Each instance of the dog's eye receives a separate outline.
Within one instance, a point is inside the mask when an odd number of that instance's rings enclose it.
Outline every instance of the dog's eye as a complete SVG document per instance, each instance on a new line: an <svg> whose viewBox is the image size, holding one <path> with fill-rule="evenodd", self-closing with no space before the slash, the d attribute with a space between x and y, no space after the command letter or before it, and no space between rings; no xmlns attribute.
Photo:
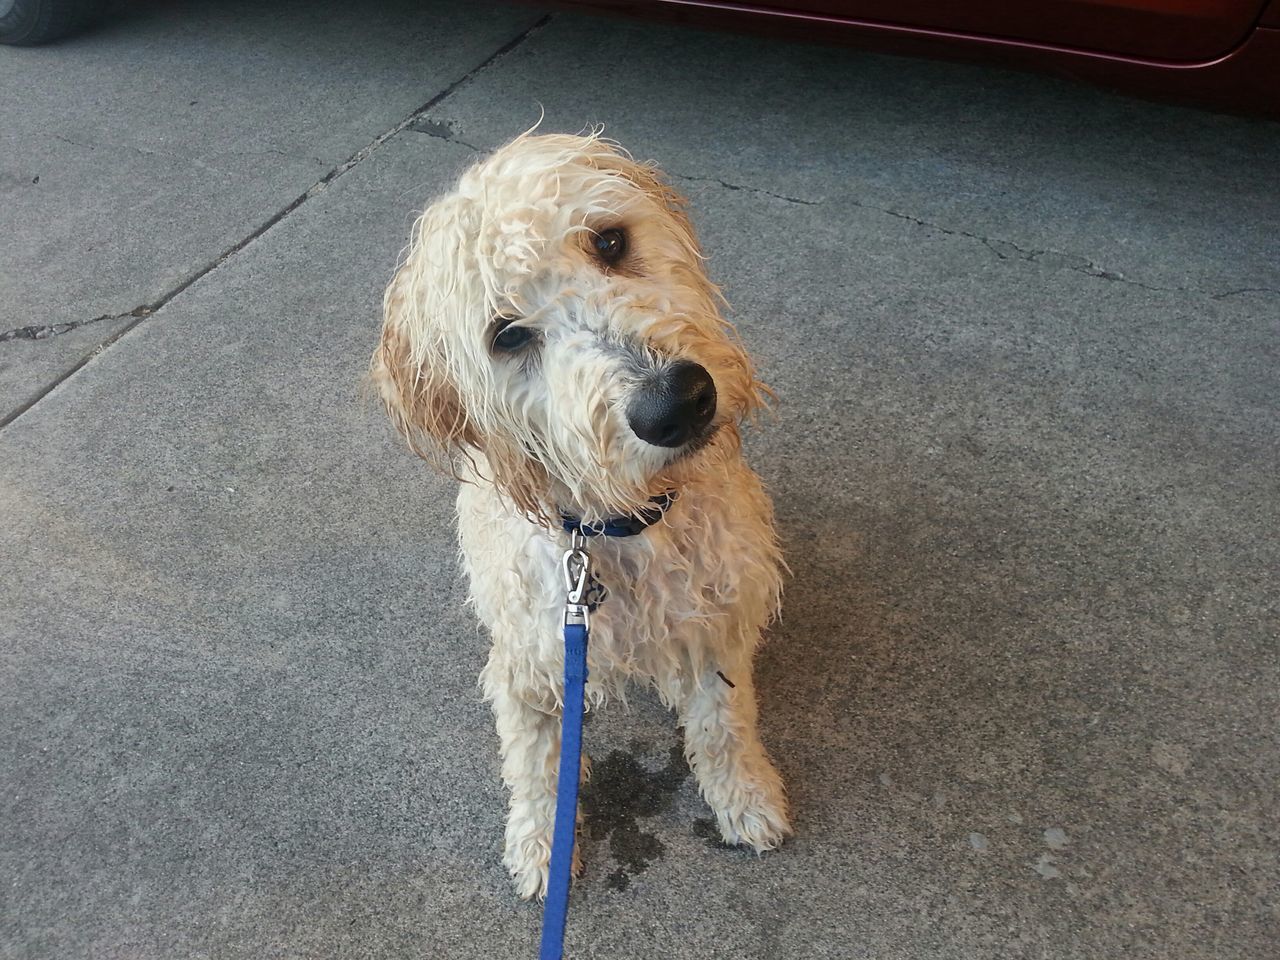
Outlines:
<svg viewBox="0 0 1280 960"><path fill-rule="evenodd" d="M625 232L618 228L610 228L595 234L593 238L593 249L597 256L607 264L617 263L627 253L627 240Z"/></svg>
<svg viewBox="0 0 1280 960"><path fill-rule="evenodd" d="M535 337L535 331L529 327L512 325L514 318L504 318L498 322L505 324L495 336L492 342L495 350L503 352L516 352L522 349L532 342Z"/></svg>

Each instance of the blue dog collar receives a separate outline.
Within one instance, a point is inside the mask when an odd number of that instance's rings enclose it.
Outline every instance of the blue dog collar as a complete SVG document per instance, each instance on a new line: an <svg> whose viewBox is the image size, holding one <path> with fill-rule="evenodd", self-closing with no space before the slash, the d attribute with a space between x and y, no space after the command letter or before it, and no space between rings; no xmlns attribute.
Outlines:
<svg viewBox="0 0 1280 960"><path fill-rule="evenodd" d="M650 499L651 506L643 509L634 515L609 518L590 523L562 512L561 517L564 531L571 534L577 533L585 537L601 536L612 537L629 537L638 535L662 519L665 513L676 500L674 493L665 493Z"/></svg>

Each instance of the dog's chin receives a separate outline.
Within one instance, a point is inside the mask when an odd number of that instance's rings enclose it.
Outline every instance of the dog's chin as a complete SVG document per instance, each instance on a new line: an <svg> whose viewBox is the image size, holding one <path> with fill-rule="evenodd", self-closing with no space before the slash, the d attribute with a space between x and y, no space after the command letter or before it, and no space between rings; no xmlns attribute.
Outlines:
<svg viewBox="0 0 1280 960"><path fill-rule="evenodd" d="M663 477L669 482L678 482L698 472L700 463L714 446L721 435L721 424L717 424L673 451L668 457L661 472Z"/></svg>
<svg viewBox="0 0 1280 960"><path fill-rule="evenodd" d="M663 459L649 462L644 470L633 476L634 487L621 496L612 491L597 490L598 498L587 493L571 494L573 485L564 480L554 484L553 497L557 497L558 508L575 515L602 516L633 514L646 508L652 498L677 490L687 481L697 476L704 468L703 460L714 452L718 442L726 433L722 428L728 424L718 424L679 447L670 450ZM650 455L664 448L648 446Z"/></svg>
<svg viewBox="0 0 1280 960"><path fill-rule="evenodd" d="M705 431L676 450L668 460L667 466L673 466L693 458L713 444L720 432L721 425L717 424Z"/></svg>

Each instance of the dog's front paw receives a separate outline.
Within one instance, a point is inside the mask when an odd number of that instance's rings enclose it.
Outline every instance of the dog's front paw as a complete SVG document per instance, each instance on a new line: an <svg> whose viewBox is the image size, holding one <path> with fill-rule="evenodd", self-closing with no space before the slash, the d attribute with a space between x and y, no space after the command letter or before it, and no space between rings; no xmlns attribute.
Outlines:
<svg viewBox="0 0 1280 960"><path fill-rule="evenodd" d="M549 871L553 837L551 823L542 828L520 829L528 825L509 822L504 862L512 877L517 893L522 899L545 898L549 880ZM575 843L571 872L573 878L579 878L583 871L583 864L580 854L580 845Z"/></svg>
<svg viewBox="0 0 1280 960"><path fill-rule="evenodd" d="M544 898L547 889L552 838L550 829L525 832L515 837L509 823L507 840L503 861L511 875L518 895L523 899Z"/></svg>
<svg viewBox="0 0 1280 960"><path fill-rule="evenodd" d="M724 802L714 805L721 836L727 844L751 847L758 853L778 848L793 831L788 818L785 795L781 780L776 771L769 765L767 771L744 782L737 783L725 792Z"/></svg>

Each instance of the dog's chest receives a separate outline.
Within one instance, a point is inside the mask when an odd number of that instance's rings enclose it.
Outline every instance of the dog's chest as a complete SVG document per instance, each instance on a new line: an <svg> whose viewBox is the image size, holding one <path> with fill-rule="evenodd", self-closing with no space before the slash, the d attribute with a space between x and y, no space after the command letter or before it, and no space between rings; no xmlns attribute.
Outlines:
<svg viewBox="0 0 1280 960"><path fill-rule="evenodd" d="M637 675L662 681L674 675L713 669L735 656L743 645L752 646L777 597L777 567L771 555L772 531L765 525L740 524L703 526L697 538L686 536L678 529L657 528L632 541L600 544L593 551L593 566L606 596L593 615L591 637L593 669L628 676Z"/></svg>
<svg viewBox="0 0 1280 960"><path fill-rule="evenodd" d="M741 661L754 648L762 628L777 607L780 585L780 560L768 504L753 475L744 470L709 497L689 490L661 523L632 538L592 538L587 545L593 571L604 593L591 617L589 660L591 681L597 692L621 688L626 681L655 682L660 690L673 691L680 679ZM494 636L491 666L505 670L529 688L548 691L558 685L563 642L561 634L566 596L561 564L566 542L510 512L489 490L465 485L459 495L460 540L476 611Z"/></svg>

